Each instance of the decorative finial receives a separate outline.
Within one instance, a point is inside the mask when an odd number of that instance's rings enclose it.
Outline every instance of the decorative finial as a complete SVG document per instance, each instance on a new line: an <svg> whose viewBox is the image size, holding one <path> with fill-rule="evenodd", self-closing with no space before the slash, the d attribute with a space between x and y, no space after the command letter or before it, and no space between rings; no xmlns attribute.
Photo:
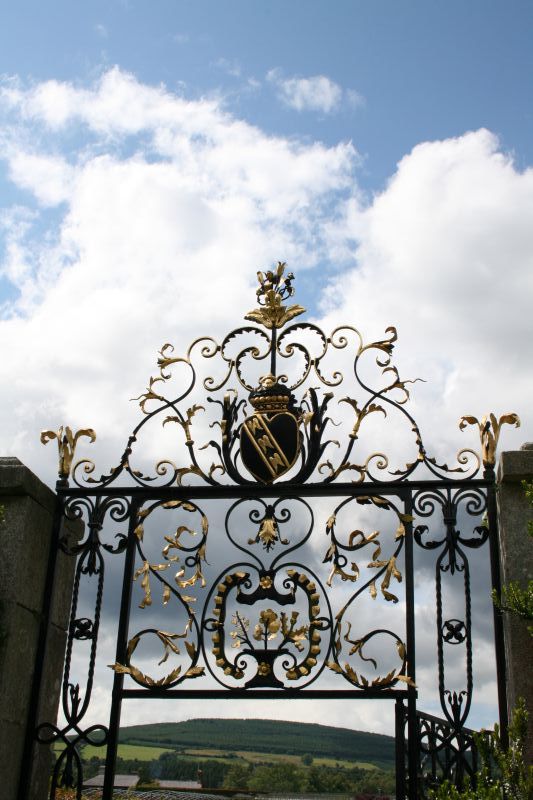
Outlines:
<svg viewBox="0 0 533 800"><path fill-rule="evenodd" d="M260 286L257 291L258 302L260 307L253 310L245 315L245 319L264 325L267 329L280 328L293 318L307 311L300 305L285 306L282 301L294 295L294 288L292 284L294 277L293 273L289 273L283 278L286 262L278 262L276 271L258 272L257 274Z"/></svg>
<svg viewBox="0 0 533 800"><path fill-rule="evenodd" d="M464 430L467 425L477 425L479 430L482 450L482 459L484 467L494 467L496 460L496 453L501 427L504 423L520 427L520 420L517 414L511 413L503 415L497 420L494 414L490 413L482 417L481 422L475 416L464 416L460 419L459 424L460 430Z"/></svg>
<svg viewBox="0 0 533 800"><path fill-rule="evenodd" d="M74 434L69 426L61 426L57 431L45 430L41 432L40 439L41 443L46 445L51 440L56 439L58 443L59 458L58 471L60 481L67 481L71 473L72 463L79 438L83 436L89 438L92 443L96 440L96 435L93 429L80 429Z"/></svg>

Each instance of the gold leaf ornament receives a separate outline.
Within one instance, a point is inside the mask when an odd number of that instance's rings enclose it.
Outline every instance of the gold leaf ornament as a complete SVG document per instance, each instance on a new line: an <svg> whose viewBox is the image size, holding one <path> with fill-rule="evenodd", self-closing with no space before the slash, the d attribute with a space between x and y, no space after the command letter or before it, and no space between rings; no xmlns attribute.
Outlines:
<svg viewBox="0 0 533 800"><path fill-rule="evenodd" d="M476 417L470 415L461 417L459 424L459 428L462 432L468 425L474 425L478 427L481 443L482 459L484 467L494 467L496 460L496 454L501 428L505 424L512 425L517 428L520 427L520 419L516 413L503 414L498 421L493 413L485 414L479 421Z"/></svg>
<svg viewBox="0 0 533 800"><path fill-rule="evenodd" d="M96 434L94 430L90 428L77 430L74 434L69 426L61 426L57 431L47 430L43 430L40 435L40 442L45 445L51 440L56 439L58 444L58 452L59 456L58 469L58 475L61 480L67 480L70 476L72 468L72 464L78 440L82 437L88 438L92 444L96 439Z"/></svg>
<svg viewBox="0 0 533 800"><path fill-rule="evenodd" d="M257 642L266 639L270 640L276 637L281 627L281 622L276 613L270 608L260 612L259 620L258 624L254 627L253 637Z"/></svg>
<svg viewBox="0 0 533 800"><path fill-rule="evenodd" d="M292 281L294 277L291 272L284 278L285 262L278 262L276 270L264 273L260 271L256 274L260 283L257 294L260 306L245 315L245 319L258 323L269 329L280 328L295 317L307 311L300 305L285 306L282 302L285 298L291 296L294 292Z"/></svg>
<svg viewBox="0 0 533 800"><path fill-rule="evenodd" d="M175 682L181 675L181 666L179 665L168 674L157 680L146 674L130 663L132 657L142 636L138 633L128 642L127 653L127 664L116 663L108 666L117 674L129 675L142 685L149 687L158 687L167 686ZM180 651L176 641L184 638L188 635L189 627L188 623L183 633L173 633L165 631L153 631L161 642L164 649L163 655L158 665L165 663L170 653L179 654ZM205 668L191 665L181 678L183 679L199 677L205 673ZM186 641L185 646L190 658L194 659L197 650L194 645Z"/></svg>

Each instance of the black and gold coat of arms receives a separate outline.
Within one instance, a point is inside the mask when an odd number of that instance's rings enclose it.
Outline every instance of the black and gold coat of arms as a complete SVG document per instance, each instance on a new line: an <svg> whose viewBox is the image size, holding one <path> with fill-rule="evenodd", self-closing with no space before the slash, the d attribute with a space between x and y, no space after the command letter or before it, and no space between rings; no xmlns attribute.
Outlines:
<svg viewBox="0 0 533 800"><path fill-rule="evenodd" d="M297 460L300 447L299 418L299 410L295 408L294 398L288 389L276 381L274 375L269 375L261 380L262 388L250 394L250 402L255 412L245 420L240 429L241 455L244 465L257 480L266 483L272 482L290 470Z"/></svg>

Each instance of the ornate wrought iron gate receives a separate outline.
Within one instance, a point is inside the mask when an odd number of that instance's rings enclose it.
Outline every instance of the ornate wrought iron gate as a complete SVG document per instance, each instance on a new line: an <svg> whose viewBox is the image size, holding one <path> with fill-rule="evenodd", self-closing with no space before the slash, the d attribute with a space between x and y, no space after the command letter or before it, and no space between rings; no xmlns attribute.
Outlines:
<svg viewBox="0 0 533 800"><path fill-rule="evenodd" d="M220 344L210 338L195 340L185 356L175 356L169 343L160 350L159 371L138 399L144 416L131 435L118 466L96 479L94 463L85 459L72 466L79 437L96 438L93 430L43 432L42 442L57 439L60 457L55 547L77 559L61 700L63 724L37 719L40 669L46 646L44 626L37 663L26 754L28 760L34 747L61 741L65 746L52 771L51 798L59 785L75 786L79 798L84 778L78 745L90 742L107 748L104 798L111 798L122 702L128 699L321 699L327 721L327 700L387 700L395 702L397 798L424 797L428 782L446 776L459 781L476 767L470 731L466 726L474 689L469 551L490 546L493 585L499 585L494 482L495 451L501 423L519 424L516 416L462 419L461 426L479 424L483 463L472 450L462 450L452 469L427 454L417 423L405 408L411 381L401 379L391 357L397 332L391 326L382 340L365 344L358 330L346 325L327 336L314 324L296 320L305 309L285 302L293 293L292 278L280 263L274 272L259 273L258 307L245 316L250 323L226 336ZM438 691L443 720L417 711L415 628L415 555L418 551L435 575ZM88 725L106 570L115 559L121 561L121 588L110 716L104 723ZM173 459L159 461L151 474L139 463L158 443L162 431L172 433ZM495 618L495 639L500 708L505 726L505 685L500 620ZM64 518L85 521L84 540L72 543L61 534ZM448 682L447 658L460 652L463 669L459 685ZM388 442L393 455L365 454L365 429L370 438ZM154 640L162 650L158 666L148 669ZM147 621L136 630L131 614L136 605ZM56 551L51 554L47 591L51 597ZM349 376L344 376L339 361L352 350ZM218 361L223 369L218 377L200 372ZM21 777L21 798L29 796L27 768ZM408 446L411 457L396 465L398 450ZM332 390L341 385L346 394L337 401ZM77 651L85 648L86 675Z"/></svg>

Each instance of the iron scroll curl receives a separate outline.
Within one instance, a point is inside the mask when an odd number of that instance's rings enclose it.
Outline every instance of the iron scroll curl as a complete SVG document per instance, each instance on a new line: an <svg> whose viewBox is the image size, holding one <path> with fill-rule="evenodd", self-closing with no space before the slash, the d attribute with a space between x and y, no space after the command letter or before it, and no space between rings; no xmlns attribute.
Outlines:
<svg viewBox="0 0 533 800"><path fill-rule="evenodd" d="M77 487L107 488L125 477L142 488L193 485L217 486L286 483L370 483L403 482L415 476L468 481L481 474L481 457L470 447L459 450L455 467L447 465L428 453L419 426L406 407L410 397L410 385L421 379L403 379L392 359L398 336L395 327L389 326L381 340L367 342L353 325L338 326L328 336L314 323L300 320L304 307L285 303L294 293L292 272L285 275L285 263L278 262L277 270L259 274L258 306L244 316L251 322L232 331L219 343L211 337L196 338L185 355L175 355L173 346L166 342L159 353L158 372L150 378L146 389L136 399L143 415L129 437L119 463L97 479L94 462L86 457L71 467L79 437L96 438L93 429L44 431L42 442L57 438L60 454L60 478L63 483L71 476ZM411 439L409 458L398 464L385 452L365 452L364 435L367 428L375 431L398 422L404 425ZM145 429L158 424L170 433L173 456L160 459L151 472L135 467L134 457ZM461 430L471 423L479 425L485 469L491 465L502 424L520 425L517 415L507 413L498 420L491 414L480 421L470 416L462 417ZM219 378L204 373L209 363L218 361L223 366ZM349 393L337 399L332 390L344 387ZM347 368L338 360L341 355L349 358ZM340 442L336 428L339 424L345 441ZM365 374L373 364L372 381Z"/></svg>
<svg viewBox="0 0 533 800"><path fill-rule="evenodd" d="M218 341L208 336L196 339L182 356L168 342L160 349L156 372L137 398L141 414L116 465L100 475L88 457L75 461L76 450L97 437L92 429L44 431L42 443L58 440L60 519L85 521L85 536L75 543L58 534L58 550L76 561L62 693L64 726L42 723L35 734L40 743L62 742L65 747L54 768L51 797L59 786L74 786L81 797L82 765L76 745L89 743L107 746L108 795L117 750L120 703L124 697L202 697L245 692L257 696L321 694L330 697L388 697L416 709L414 582L415 553L434 554L438 688L444 720L440 726L424 720L406 746L426 752L460 742L473 697L471 594L468 554L494 539L494 467L496 446L503 424L520 425L517 415L463 417L460 427L478 426L482 455L463 447L452 466L429 454L408 404L414 379L404 379L392 359L398 332L390 325L379 340L367 342L355 326L338 326L329 334L301 318L306 309L292 302L294 277L280 261L275 269L258 273L257 305L245 317L246 323ZM93 685L107 560L124 561L123 586L113 674L112 710L109 724L84 727ZM154 429L169 448L155 466L142 462L143 441ZM403 428L409 442L407 455L386 451L387 429ZM72 678L75 647L88 647L86 684ZM461 589L460 602L448 609L442 584L451 577ZM464 655L464 668L457 685L451 685L447 657ZM367 527L370 512L384 521ZM142 622L130 614L134 597ZM366 600L373 612L359 612ZM153 665L154 642L160 661ZM377 437L377 452L368 445ZM109 524L115 536L105 536Z"/></svg>

